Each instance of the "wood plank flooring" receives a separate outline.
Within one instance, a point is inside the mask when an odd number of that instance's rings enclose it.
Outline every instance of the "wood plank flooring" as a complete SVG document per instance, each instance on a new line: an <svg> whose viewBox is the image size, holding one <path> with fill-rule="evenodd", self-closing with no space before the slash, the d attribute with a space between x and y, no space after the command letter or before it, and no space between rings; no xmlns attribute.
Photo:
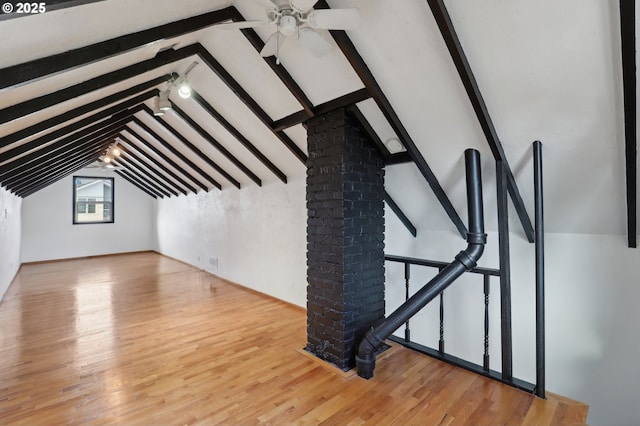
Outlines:
<svg viewBox="0 0 640 426"><path fill-rule="evenodd" d="M584 424L587 406L553 395L546 401L396 345L378 360L375 377L368 382L352 374L339 373L300 350L306 342L306 316L303 310L247 290L186 265L154 253L133 254L24 265L0 306L0 424L43 425L75 424L178 425L250 425L254 424L347 425L545 425Z"/></svg>

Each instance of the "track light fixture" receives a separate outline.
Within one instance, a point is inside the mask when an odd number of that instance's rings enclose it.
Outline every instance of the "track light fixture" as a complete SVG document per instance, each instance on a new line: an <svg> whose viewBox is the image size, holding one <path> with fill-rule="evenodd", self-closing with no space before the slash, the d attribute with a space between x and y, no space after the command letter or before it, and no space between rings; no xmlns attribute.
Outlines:
<svg viewBox="0 0 640 426"><path fill-rule="evenodd" d="M196 65L198 65L198 62L193 62L185 71L184 73L172 82L172 86L178 87L178 92L179 96L185 99L189 98L192 94L192 90L190 85L187 80L187 76Z"/></svg>
<svg viewBox="0 0 640 426"><path fill-rule="evenodd" d="M164 113L172 108L172 105L169 99L169 95L170 93L169 89L165 90L166 91L161 91L158 96L154 100L154 107L153 111L155 116L160 116L164 115Z"/></svg>
<svg viewBox="0 0 640 426"><path fill-rule="evenodd" d="M164 115L166 111L170 110L172 107L171 101L169 99L171 88L176 87L179 96L184 99L190 98L192 93L191 86L187 80L187 76L196 65L198 65L198 62L193 62L185 71L182 75L173 74L177 76L168 81L168 85L166 90L160 92L158 96L154 98L153 112L154 116L160 116Z"/></svg>

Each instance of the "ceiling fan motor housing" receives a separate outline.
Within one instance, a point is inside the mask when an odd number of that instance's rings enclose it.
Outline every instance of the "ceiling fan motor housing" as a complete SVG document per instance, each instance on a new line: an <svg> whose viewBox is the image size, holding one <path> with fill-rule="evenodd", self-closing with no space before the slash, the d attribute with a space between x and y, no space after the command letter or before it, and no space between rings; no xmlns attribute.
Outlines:
<svg viewBox="0 0 640 426"><path fill-rule="evenodd" d="M279 24L280 30L283 35L288 36L294 33L297 27L297 18L290 14L283 14L280 18Z"/></svg>

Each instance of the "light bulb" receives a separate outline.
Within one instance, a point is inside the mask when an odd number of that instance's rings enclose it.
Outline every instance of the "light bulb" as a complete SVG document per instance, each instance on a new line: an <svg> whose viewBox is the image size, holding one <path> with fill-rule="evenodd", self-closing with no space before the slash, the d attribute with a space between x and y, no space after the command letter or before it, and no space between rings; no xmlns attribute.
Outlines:
<svg viewBox="0 0 640 426"><path fill-rule="evenodd" d="M192 92L191 88L187 82L183 82L179 87L178 92L179 96L185 99L189 98L191 96Z"/></svg>
<svg viewBox="0 0 640 426"><path fill-rule="evenodd" d="M121 152L119 148L118 147L114 147L111 151L111 154L115 156L120 156Z"/></svg>

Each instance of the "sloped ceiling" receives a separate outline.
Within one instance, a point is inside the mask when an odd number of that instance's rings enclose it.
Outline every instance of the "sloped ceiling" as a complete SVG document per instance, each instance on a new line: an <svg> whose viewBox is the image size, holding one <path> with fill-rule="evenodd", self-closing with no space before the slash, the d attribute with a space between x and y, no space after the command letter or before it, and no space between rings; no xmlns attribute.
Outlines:
<svg viewBox="0 0 640 426"><path fill-rule="evenodd" d="M241 31L209 27L175 37L159 38L126 52L19 84L5 85L0 94L0 184L24 197L94 161L116 135L127 152L119 164L135 174L124 175L152 197L166 197L204 190L236 191L247 185L282 184L305 173L306 133L301 123L288 127L301 111L311 112L335 101L354 103L381 142L402 136L380 107L364 90L366 84L337 45L329 55L318 59L294 43L286 45L279 66L262 59L255 48L272 33L272 27L257 28L253 40ZM446 0L446 6L477 81L528 211L532 213L533 193L530 143L537 139L544 143L547 225L548 232L625 234L624 144L618 6L613 0L552 0L486 1ZM426 0L328 0L328 7L358 7L362 16L361 25L348 36L420 154L425 159L455 212L466 220L462 152L470 146L483 153L487 228L496 230L494 162L484 133ZM263 19L268 0L210 1L108 0L0 22L0 34L12 41L3 45L0 70L214 11L235 10L246 20ZM444 229L459 232L415 163L404 156L387 165L387 191L418 229ZM174 72L180 74L195 60L199 63L188 76L198 95L185 101L172 93L173 110L160 119L151 116L152 99ZM83 112L79 116L37 129L38 133L18 138L25 130L71 111ZM96 115L106 122L93 128L100 136L81 146L73 134L94 125ZM121 82L101 84L101 75L137 66ZM43 107L9 120L10 112L31 101ZM93 84L97 87L77 96L69 87ZM114 116L129 99L130 116ZM101 100L136 87L104 106ZM513 211L511 229L523 229ZM51 94L69 91L66 98ZM47 94L56 102L45 103Z"/></svg>

